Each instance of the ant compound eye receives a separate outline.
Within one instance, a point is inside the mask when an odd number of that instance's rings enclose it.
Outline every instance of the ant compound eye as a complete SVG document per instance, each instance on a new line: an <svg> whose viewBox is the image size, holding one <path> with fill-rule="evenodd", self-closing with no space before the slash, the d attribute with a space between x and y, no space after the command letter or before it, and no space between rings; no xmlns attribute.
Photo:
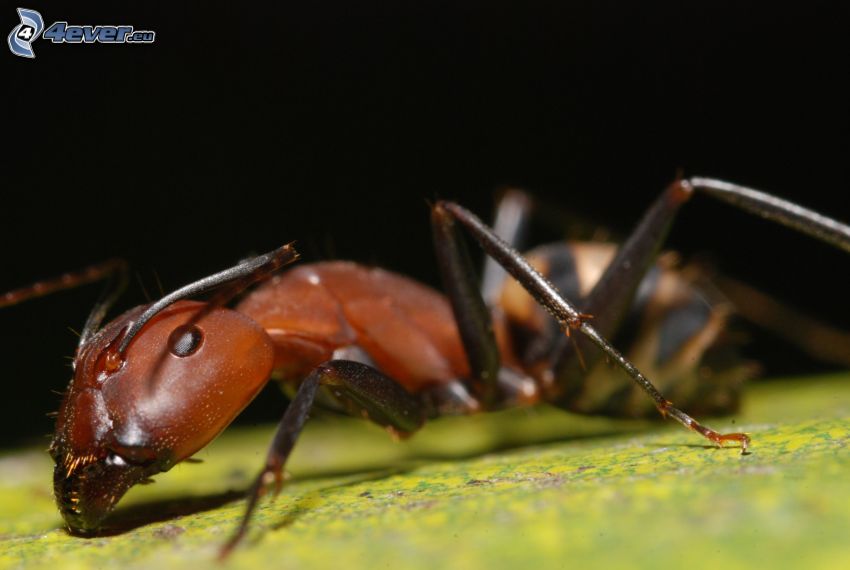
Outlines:
<svg viewBox="0 0 850 570"><path fill-rule="evenodd" d="M169 344L171 353L178 357L186 357L195 353L203 342L203 333L196 325L185 325L177 328L172 332L169 338Z"/></svg>

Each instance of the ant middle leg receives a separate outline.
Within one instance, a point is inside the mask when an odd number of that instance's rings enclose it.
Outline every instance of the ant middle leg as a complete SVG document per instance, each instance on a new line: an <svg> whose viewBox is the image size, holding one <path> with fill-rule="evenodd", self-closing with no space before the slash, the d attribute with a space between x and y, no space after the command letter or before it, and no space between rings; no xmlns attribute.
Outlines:
<svg viewBox="0 0 850 570"><path fill-rule="evenodd" d="M662 416L675 419L687 428L697 432L719 446L734 441L746 453L750 438L744 433L721 434L704 426L671 404L645 376L602 335L593 326L587 316L561 295L555 286L544 277L518 252L507 244L476 216L458 204L450 202L439 202L434 208L447 212L469 232L489 256L493 258L527 290L560 324L564 331L580 332L605 354L614 364L622 369L652 400Z"/></svg>
<svg viewBox="0 0 850 570"><path fill-rule="evenodd" d="M268 486L272 486L272 491L276 496L282 485L283 469L306 422L318 390L324 386L329 392L329 396L336 400L353 414L362 416L386 428L392 433L399 436L409 435L421 428L425 418L419 399L409 393L397 382L370 366L358 362L345 360L330 360L314 369L300 385L294 397L285 411L268 452L265 464L248 491L248 501L245 513L239 526L234 534L221 550L220 558L225 558L242 539L246 533L252 515L260 498Z"/></svg>
<svg viewBox="0 0 850 570"><path fill-rule="evenodd" d="M435 251L445 291L449 299L469 365L471 390L484 409L492 409L508 405L518 405L537 402L539 392L533 379L503 363L493 324L493 316L482 295L465 241L459 232L453 216L438 203L432 208L431 219ZM444 393L443 397L451 397L451 393Z"/></svg>

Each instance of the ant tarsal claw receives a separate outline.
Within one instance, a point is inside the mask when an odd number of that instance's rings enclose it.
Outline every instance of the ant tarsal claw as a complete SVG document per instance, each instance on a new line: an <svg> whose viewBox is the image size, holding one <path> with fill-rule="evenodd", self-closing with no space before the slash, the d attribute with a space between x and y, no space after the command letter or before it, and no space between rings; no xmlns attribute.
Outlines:
<svg viewBox="0 0 850 570"><path fill-rule="evenodd" d="M702 426L698 426L702 429L695 429L715 444L719 448L724 448L726 443L731 442L741 448L741 454L744 455L748 453L748 449L751 441L749 436L744 433L738 433L722 434L708 428Z"/></svg>
<svg viewBox="0 0 850 570"><path fill-rule="evenodd" d="M671 417L689 429L698 433L721 448L728 442L732 442L740 446L742 455L747 454L750 442L750 437L744 433L740 433L722 434L701 424L680 410L672 406L669 401L663 400L656 405L663 418Z"/></svg>

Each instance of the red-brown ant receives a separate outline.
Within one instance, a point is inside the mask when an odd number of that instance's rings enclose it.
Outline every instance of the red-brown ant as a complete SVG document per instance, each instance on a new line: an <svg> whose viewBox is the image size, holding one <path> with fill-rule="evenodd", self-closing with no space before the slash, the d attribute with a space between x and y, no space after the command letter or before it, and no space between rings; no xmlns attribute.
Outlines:
<svg viewBox="0 0 850 570"><path fill-rule="evenodd" d="M714 358L726 314L723 306L710 306L694 284L655 260L678 209L696 192L712 196L850 251L850 227L801 207L755 190L711 179L675 180L655 201L622 247L557 243L522 255L511 246L522 216L522 200L508 200L498 214L495 231L458 204L441 201L433 205L431 216L435 247L446 295L392 272L346 262L313 263L272 275L298 257L291 244L181 288L150 305L133 308L100 329L100 324L115 295L96 306L84 328L74 362L74 375L62 402L50 451L55 462L54 485L56 501L69 530L79 533L93 532L130 487L191 457L217 436L272 378L282 381L294 394L275 435L264 466L249 490L245 517L222 553L228 553L244 535L256 504L267 485L279 490L282 471L314 402L369 419L402 438L418 430L427 418L533 404L543 400L574 412L640 416L653 407L716 444L734 443L745 453L751 440L743 433L721 434L700 424L670 403L637 367L648 371L687 408L707 413L732 410L748 367ZM115 269L114 265L6 294L0 306L63 286L93 280ZM469 233L490 257L482 292L476 280L459 228ZM636 332L624 355L605 339L622 336L628 328ZM265 282L230 309L221 306L236 294L260 280ZM217 293L205 304L187 298L213 290ZM634 385L622 383L612 363L633 379ZM497 270L506 270L516 281L504 280Z"/></svg>

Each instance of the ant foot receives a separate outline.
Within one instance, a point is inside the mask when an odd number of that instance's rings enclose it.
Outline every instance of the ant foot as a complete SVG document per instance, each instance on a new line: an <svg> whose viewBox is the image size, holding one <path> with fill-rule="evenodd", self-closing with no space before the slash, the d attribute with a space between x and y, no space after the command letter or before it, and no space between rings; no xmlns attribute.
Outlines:
<svg viewBox="0 0 850 570"><path fill-rule="evenodd" d="M749 436L744 433L738 433L722 434L715 432L708 434L705 436L719 447L723 448L725 443L730 442L736 443L741 449L741 455L746 455L748 452L748 448L751 441Z"/></svg>

